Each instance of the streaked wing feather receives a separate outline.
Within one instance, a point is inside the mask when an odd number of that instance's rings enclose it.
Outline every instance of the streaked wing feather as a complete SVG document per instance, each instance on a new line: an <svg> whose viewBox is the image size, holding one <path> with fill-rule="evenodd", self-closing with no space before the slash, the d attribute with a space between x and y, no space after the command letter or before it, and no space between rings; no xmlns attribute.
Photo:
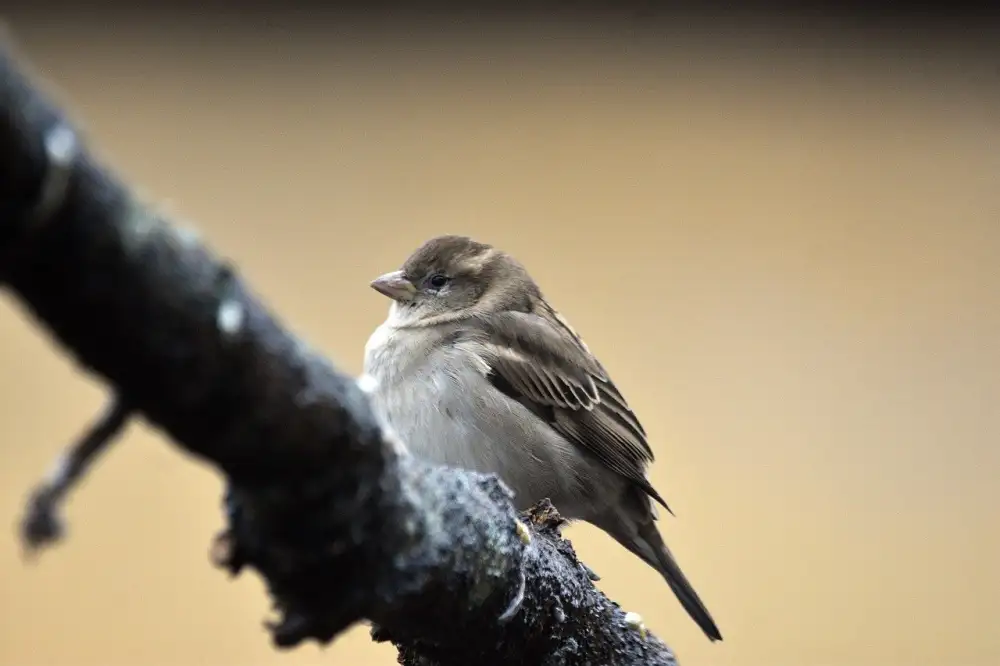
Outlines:
<svg viewBox="0 0 1000 666"><path fill-rule="evenodd" d="M542 316L518 312L504 312L479 320L477 330L460 343L485 361L490 368L497 387L517 393L513 397L524 403L567 439L592 454L608 468L634 483L669 511L667 504L646 479L645 466L654 459L644 430L624 398L579 337L559 315Z"/></svg>

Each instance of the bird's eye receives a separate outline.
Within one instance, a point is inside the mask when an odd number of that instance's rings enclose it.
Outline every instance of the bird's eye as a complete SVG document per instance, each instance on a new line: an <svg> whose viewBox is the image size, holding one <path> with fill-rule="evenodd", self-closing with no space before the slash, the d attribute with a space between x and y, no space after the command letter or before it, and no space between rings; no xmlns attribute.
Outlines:
<svg viewBox="0 0 1000 666"><path fill-rule="evenodd" d="M433 274L428 280L428 284L432 287L436 289L440 289L448 283L450 279L446 275L440 274Z"/></svg>

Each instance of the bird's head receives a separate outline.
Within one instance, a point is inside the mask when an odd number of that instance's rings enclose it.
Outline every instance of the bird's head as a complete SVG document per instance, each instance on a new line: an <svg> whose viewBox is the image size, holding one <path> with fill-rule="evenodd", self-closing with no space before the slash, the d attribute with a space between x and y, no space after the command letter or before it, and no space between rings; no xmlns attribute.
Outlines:
<svg viewBox="0 0 1000 666"><path fill-rule="evenodd" d="M538 289L522 265L508 254L492 246L464 236L446 235L430 239L417 248L406 260L401 269L382 275L370 283L372 288L393 300L393 314L398 323L424 325L453 320L466 316L504 310L528 310L531 300L539 296Z"/></svg>

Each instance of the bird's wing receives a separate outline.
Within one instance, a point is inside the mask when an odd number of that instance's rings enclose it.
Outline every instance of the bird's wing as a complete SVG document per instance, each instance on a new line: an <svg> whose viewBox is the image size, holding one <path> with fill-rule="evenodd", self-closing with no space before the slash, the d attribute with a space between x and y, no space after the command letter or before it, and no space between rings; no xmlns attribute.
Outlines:
<svg viewBox="0 0 1000 666"><path fill-rule="evenodd" d="M624 398L600 364L565 320L542 300L532 313L508 311L476 318L457 344L480 358L488 369L486 376L497 388L523 404L569 441L589 452L607 467L635 484L669 511L669 507L645 477L645 466L654 459L643 428Z"/></svg>

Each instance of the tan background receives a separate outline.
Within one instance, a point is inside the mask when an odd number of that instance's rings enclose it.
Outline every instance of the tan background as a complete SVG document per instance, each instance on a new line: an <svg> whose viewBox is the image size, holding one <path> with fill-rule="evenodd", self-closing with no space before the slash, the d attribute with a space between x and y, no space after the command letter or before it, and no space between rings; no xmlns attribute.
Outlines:
<svg viewBox="0 0 1000 666"><path fill-rule="evenodd" d="M395 26L313 21L307 31L287 19L246 31L233 19L202 17L200 32L175 24L63 17L61 22L12 17L18 40L109 160L175 215L195 220L215 247L239 261L245 274L291 326L356 374L365 339L387 306L366 284L432 234L461 231L494 242L519 256L612 372L651 432L658 458L651 474L680 517L661 521L668 540L720 623L727 642L709 645L656 574L590 527L569 530L581 554L604 577L603 588L672 644L685 665L790 666L931 664L994 666L1000 662L1000 448L1000 368L997 255L1000 250L1000 108L994 56L970 54L967 37L864 43L853 33L788 31L774 23L656 29L611 22L599 33L552 21L520 26L422 22ZM22 565L12 530L0 534L0 665L391 664L395 654L357 629L323 652L311 645L286 655L273 652L260 625L268 605L253 574L232 583L206 563L207 541L220 524L219 479L137 424L71 503L72 539L34 566ZM7 296L0 317L1 525L14 526L28 488L100 405L103 393L27 321Z"/></svg>

